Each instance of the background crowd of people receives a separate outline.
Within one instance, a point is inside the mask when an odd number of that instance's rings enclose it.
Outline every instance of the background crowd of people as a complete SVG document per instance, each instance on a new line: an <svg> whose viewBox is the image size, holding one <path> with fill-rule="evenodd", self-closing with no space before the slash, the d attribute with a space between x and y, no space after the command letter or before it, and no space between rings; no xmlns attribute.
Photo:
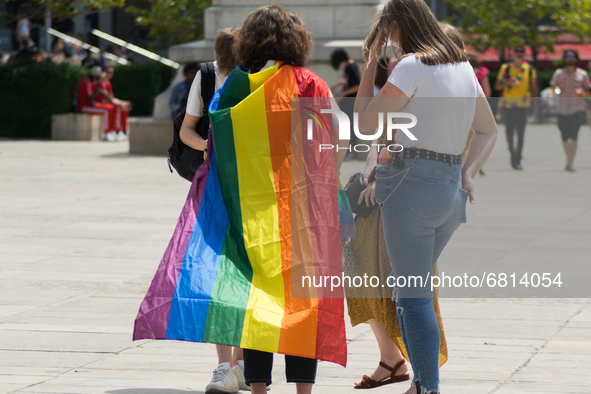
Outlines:
<svg viewBox="0 0 591 394"><path fill-rule="evenodd" d="M502 64L494 84L494 89L500 95L495 109L497 121L504 123L511 167L515 170L523 170L522 157L525 140L525 132L529 118L534 119L543 112L556 111L558 128L561 136L566 158L565 172L576 172L574 161L577 148L577 138L580 127L590 123L591 115L591 80L587 71L580 67L581 60L577 51L573 49L565 49L560 63L563 67L557 68L547 90L547 96L540 100L539 84L537 72L532 65L525 60L525 46L520 44L512 48L511 54L512 58L509 62ZM355 97L358 89L359 73L357 65L351 60L343 49L337 49L332 54L331 63L335 69L342 69L343 78L331 86L336 97ZM475 52L469 51L468 56L478 81L486 97L493 97L493 92L489 78L490 70L482 64L480 56ZM391 59L385 57L382 62L388 63L388 68L377 67L374 91L379 91L399 60L396 56ZM365 159L365 155L357 155L353 152L349 152L344 160ZM343 111L351 116L352 111L348 106L349 101L343 101ZM456 29L444 23L443 29ZM335 59L342 59L342 63L335 63ZM456 31L460 41L462 35ZM351 147L357 142L352 139ZM486 175L481 168L480 175Z"/></svg>
<svg viewBox="0 0 591 394"><path fill-rule="evenodd" d="M15 53L7 54L0 53L0 65L4 63L13 60L26 58L38 61L51 61L55 63L65 63L78 66L82 65L89 66L95 65L104 66L117 66L117 60L110 59L105 55L110 54L132 63L137 61L135 54L125 48L115 44L110 44L105 47L100 47L97 53L86 50L83 46L79 45L73 41L66 41L59 37L53 37L51 44L51 50L48 52L38 46L33 39L33 30L37 28L26 15L21 15L18 19L13 33L16 41ZM80 42L84 43L84 36L78 35L74 38ZM67 35L74 36L71 33Z"/></svg>
<svg viewBox="0 0 591 394"><path fill-rule="evenodd" d="M538 100L540 84L537 71L525 59L526 49L524 45L515 45L510 54L511 60L501 65L498 76L491 86L489 79L489 69L483 65L477 52L469 52L470 62L486 96L491 97L497 93L500 98L495 109L497 120L504 123L511 167L516 170L523 170L522 159L528 118L537 116L541 119L551 112L556 113L557 119L566 159L565 171L576 172L574 162L576 153L578 132L581 126L588 123L591 114L588 101L580 99L589 96L589 79L587 71L578 66L581 62L577 50L566 50L543 101ZM14 54L0 56L0 64L11 59L30 58L40 61L49 61L91 67L95 65L103 67L118 65L115 60L107 58L108 53L131 62L136 61L134 54L115 44L100 48L99 53L93 53L80 46L57 37L53 39L50 52L46 52L38 47L32 38L35 27L25 15L21 15L15 25L14 33L17 50ZM356 97L361 77L359 67L344 49L337 49L332 54L330 60L332 67L340 72L342 78L332 84L331 88L336 98L345 97L352 98ZM192 62L184 65L185 80L174 86L170 99L171 119L187 105L188 91L198 67L197 63ZM394 57L389 60L389 68L378 72L378 79L384 80L392 71L398 59ZM343 100L341 109L350 116L352 112L351 100ZM365 155L349 152L344 160L365 159ZM352 132L351 146L357 142L355 134ZM376 80L376 89L384 83ZM77 39L83 42L83 37L79 35Z"/></svg>

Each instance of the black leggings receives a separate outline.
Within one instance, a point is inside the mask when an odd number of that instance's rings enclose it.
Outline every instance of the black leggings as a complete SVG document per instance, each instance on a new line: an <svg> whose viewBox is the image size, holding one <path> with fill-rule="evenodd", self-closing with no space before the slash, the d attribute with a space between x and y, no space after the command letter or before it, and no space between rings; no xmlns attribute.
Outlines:
<svg viewBox="0 0 591 394"><path fill-rule="evenodd" d="M506 108L504 111L504 115L508 148L513 156L517 161L521 160L524 141L524 136L529 108ZM514 145L514 136L516 130L517 132L517 149Z"/></svg>
<svg viewBox="0 0 591 394"><path fill-rule="evenodd" d="M270 353L256 350L244 349L243 353L245 368L244 372L245 378L245 382L250 385L252 383L265 383L269 386L272 382L271 375L273 364L273 353ZM317 360L308 358L285 355L285 371L287 383L315 383L317 367Z"/></svg>

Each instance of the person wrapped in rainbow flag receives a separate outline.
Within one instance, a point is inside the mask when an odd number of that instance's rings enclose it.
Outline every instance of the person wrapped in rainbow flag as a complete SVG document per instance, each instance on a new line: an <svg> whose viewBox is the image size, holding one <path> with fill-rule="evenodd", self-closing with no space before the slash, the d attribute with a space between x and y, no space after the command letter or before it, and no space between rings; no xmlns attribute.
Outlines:
<svg viewBox="0 0 591 394"><path fill-rule="evenodd" d="M335 108L326 82L304 67L311 49L311 36L296 13L279 6L271 5L258 8L249 15L240 31L237 53L241 62L212 100L209 111L212 126L208 140L207 159L197 172L175 231L135 321L134 339L172 339L238 346L244 349L245 378L254 393L263 392L271 382L272 353L285 353L287 381L296 382L299 392L310 392L315 379L318 359L346 365L346 347L342 288L305 287L303 277L319 278L342 275L340 238L353 235L354 226L348 201L341 190L337 174L346 150L319 150L320 144L348 146L348 141L337 141L338 130L328 121L307 122L311 115L317 121L322 109Z"/></svg>

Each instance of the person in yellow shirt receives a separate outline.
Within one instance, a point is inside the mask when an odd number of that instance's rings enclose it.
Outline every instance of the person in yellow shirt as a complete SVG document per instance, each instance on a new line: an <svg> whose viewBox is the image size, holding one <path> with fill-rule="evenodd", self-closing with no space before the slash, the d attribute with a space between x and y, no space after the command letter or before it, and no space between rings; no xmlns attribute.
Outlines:
<svg viewBox="0 0 591 394"><path fill-rule="evenodd" d="M516 45L513 49L513 60L509 63L503 64L499 72L497 80L495 84L495 89L502 92L502 97L498 106L502 109L502 114L505 121L507 141L510 154L512 168L516 170L522 170L521 162L524 140L524 136L529 110L532 105L531 97L538 97L537 76L535 69L525 61L525 47L522 45ZM536 102L531 115L535 116L537 111ZM517 137L517 145L515 148L515 133Z"/></svg>

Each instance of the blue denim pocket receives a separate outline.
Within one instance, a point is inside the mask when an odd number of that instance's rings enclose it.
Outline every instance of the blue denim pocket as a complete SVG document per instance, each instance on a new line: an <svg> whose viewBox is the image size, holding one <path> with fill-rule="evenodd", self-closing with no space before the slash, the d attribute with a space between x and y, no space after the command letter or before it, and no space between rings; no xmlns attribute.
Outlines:
<svg viewBox="0 0 591 394"><path fill-rule="evenodd" d="M466 223L467 221L467 217L466 208L468 197L468 192L462 189L460 189L460 195L461 199L460 200L461 208L461 212L460 223Z"/></svg>
<svg viewBox="0 0 591 394"><path fill-rule="evenodd" d="M409 212L422 219L436 219L442 217L447 201L446 185L445 182L415 178L406 178L406 191L408 208Z"/></svg>

